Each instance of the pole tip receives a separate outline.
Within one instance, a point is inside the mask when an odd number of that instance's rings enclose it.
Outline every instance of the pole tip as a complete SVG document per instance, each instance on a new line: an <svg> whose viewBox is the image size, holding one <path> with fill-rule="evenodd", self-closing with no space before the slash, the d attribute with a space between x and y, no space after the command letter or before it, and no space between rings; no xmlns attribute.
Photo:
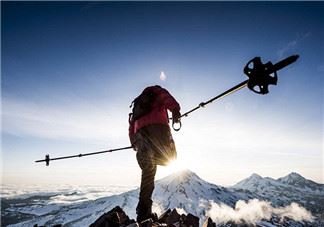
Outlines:
<svg viewBox="0 0 324 227"><path fill-rule="evenodd" d="M45 157L46 166L49 166L50 158L48 153Z"/></svg>

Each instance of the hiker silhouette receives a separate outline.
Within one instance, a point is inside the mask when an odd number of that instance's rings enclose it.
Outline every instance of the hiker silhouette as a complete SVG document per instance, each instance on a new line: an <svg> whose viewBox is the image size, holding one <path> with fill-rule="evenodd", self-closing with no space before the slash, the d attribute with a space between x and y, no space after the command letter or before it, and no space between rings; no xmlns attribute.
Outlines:
<svg viewBox="0 0 324 227"><path fill-rule="evenodd" d="M152 199L151 199L154 188L154 181L157 165L167 165L169 162L177 157L176 149L169 125L169 119L167 110L172 111L172 119L173 123L180 123L180 105L170 93L165 89L157 85L145 88L141 94L133 101L131 106L133 108L129 118L129 137L134 150L137 151L136 155L137 161L142 172L139 197L139 201L136 209L137 217L137 221L140 222L149 218L153 217L152 210Z"/></svg>

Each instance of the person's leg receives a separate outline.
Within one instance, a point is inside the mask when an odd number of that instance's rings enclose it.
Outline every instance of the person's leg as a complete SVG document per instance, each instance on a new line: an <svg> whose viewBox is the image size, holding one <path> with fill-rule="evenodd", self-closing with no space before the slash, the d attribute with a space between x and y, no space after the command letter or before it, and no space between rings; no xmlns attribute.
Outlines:
<svg viewBox="0 0 324 227"><path fill-rule="evenodd" d="M137 221L139 222L146 219L151 217L152 209L152 199L151 199L154 188L154 180L156 172L156 165L165 165L171 160L176 158L176 151L172 135L168 126L162 125L149 125L139 131L137 135L138 137L138 141L137 145L138 149L136 157L139 165L142 170L141 186L140 187L139 201L136 209L137 215Z"/></svg>
<svg viewBox="0 0 324 227"><path fill-rule="evenodd" d="M150 136L148 138L152 148L154 157L154 160L157 165L168 165L170 161L174 160L177 158L177 154L175 144L169 127L168 126L159 124L154 124L156 125L150 125L146 127L146 130Z"/></svg>
<svg viewBox="0 0 324 227"><path fill-rule="evenodd" d="M152 211L152 199L151 199L154 188L154 180L156 172L156 166L153 160L149 150L145 149L140 149L137 153L136 157L139 165L142 170L141 184L140 186L139 201L136 209L137 217L137 221L140 222L147 219L151 217Z"/></svg>

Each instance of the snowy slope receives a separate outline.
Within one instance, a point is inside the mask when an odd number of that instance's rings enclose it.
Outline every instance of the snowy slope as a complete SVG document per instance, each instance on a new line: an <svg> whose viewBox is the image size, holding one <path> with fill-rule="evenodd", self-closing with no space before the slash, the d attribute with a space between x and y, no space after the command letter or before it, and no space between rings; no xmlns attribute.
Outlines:
<svg viewBox="0 0 324 227"><path fill-rule="evenodd" d="M289 188L292 190L298 190L304 193L306 192L309 193L321 195L324 195L324 184L319 184L307 179L296 173L291 173L285 177L279 178L277 180L267 177L264 178L259 175L254 173L249 177L237 183L233 188L238 188L260 193L266 189L271 190L281 190L285 188L287 189Z"/></svg>
<svg viewBox="0 0 324 227"><path fill-rule="evenodd" d="M299 174L294 172L286 176L278 179L277 181L300 189L303 191L316 194L323 195L324 195L324 186L323 184L319 184L313 181L306 179Z"/></svg>
<svg viewBox="0 0 324 227"><path fill-rule="evenodd" d="M126 212L132 213L135 207L138 197L137 198L138 192L134 190L121 194L83 202L78 202L71 204L46 204L38 203L39 198L32 197L23 202L28 205L20 207L19 205L6 209L7 213L8 211L15 212L19 216L20 214L31 215L28 221L21 222L16 224L10 225L8 226L32 226L36 224L41 225L45 225L63 224L66 226L87 226L95 220L103 213L108 211L114 207L122 204Z"/></svg>
<svg viewBox="0 0 324 227"><path fill-rule="evenodd" d="M153 198L154 203L153 208L158 214L169 208L178 208L182 209L186 212L203 217L205 213L205 208L200 204L212 200L219 203L224 203L228 205L233 206L237 200L250 198L239 193L236 193L223 187L208 183L200 178L193 172L188 170L171 175L156 182ZM21 207L9 208L12 212L16 212L34 215L34 219L9 226L31 226L35 224L44 225L64 224L67 226L86 226L90 224L103 213L108 211L119 204L131 218L136 218L135 210L138 200L139 191L136 189L128 192L91 201L80 202L71 204L35 204L31 206L25 206Z"/></svg>
<svg viewBox="0 0 324 227"><path fill-rule="evenodd" d="M87 226L95 220L103 213L108 211L118 205L122 207L128 215L132 218L136 217L135 211L138 200L139 191L136 189L121 194L98 199L91 201L80 202L71 204L45 204L37 203L38 198L31 197L29 201L25 201L25 204L34 204L29 206L15 207L9 208L5 210L22 214L31 215L32 219L12 226L30 226L35 224L44 225L64 224L67 226ZM233 206L237 200L250 198L240 193L236 193L223 187L208 183L200 178L193 172L188 170L171 175L156 182L153 197L154 204L153 208L155 212L160 213L169 208L181 208L185 211L192 214L203 217L205 213L205 208L200 204L205 201L212 200L218 203L224 203L228 205Z"/></svg>
<svg viewBox="0 0 324 227"><path fill-rule="evenodd" d="M292 202L296 202L302 205L314 213L324 213L324 185L316 183L312 181L306 179L300 175L296 173L292 173L276 180L268 177L262 177L256 174L253 174L249 177L239 182L231 188L233 190L237 192L241 192L248 193L254 197L259 199L271 201L274 205L281 206L286 205Z"/></svg>
<svg viewBox="0 0 324 227"><path fill-rule="evenodd" d="M206 208L202 204L211 200L217 203L222 203L226 204L230 206L234 206L235 202L239 200L246 200L250 198L245 195L231 191L223 187L212 184L205 181L200 178L194 173L188 170L185 170L177 174L171 175L157 182L153 196L155 202L161 207L165 209L168 208L179 208L184 210L188 213L203 217Z"/></svg>
<svg viewBox="0 0 324 227"><path fill-rule="evenodd" d="M293 191L292 181L276 180L269 178L263 178L255 174L245 180L240 182L232 188L226 188L209 183L201 179L193 172L187 170L169 176L156 182L153 198L154 203L153 208L155 212L160 213L168 208L178 208L183 211L199 216L201 221L205 220L205 215L209 201L219 204L226 204L233 207L238 200L248 200L252 198L263 198L276 203L278 199L281 195L285 195L283 202L285 204L292 200L289 196L295 197L294 193L298 192L296 198L302 199L300 189ZM87 226L96 220L102 214L110 210L119 204L131 218L136 218L135 210L138 200L139 191L136 189L116 195L90 200L71 203L66 203L44 202L49 201L48 197L57 195L43 195L40 197L36 196L19 199L13 202L10 200L6 200L6 214L5 218L17 219L23 215L23 219L18 223L9 226L19 227L22 226L45 225L64 224L64 226ZM316 200L313 207L320 207ZM264 222L265 227L268 222Z"/></svg>

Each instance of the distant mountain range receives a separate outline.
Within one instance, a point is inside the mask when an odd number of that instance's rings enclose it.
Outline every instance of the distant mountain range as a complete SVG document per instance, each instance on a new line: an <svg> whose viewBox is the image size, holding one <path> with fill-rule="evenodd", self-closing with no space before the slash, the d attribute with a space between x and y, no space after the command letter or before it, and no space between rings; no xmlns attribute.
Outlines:
<svg viewBox="0 0 324 227"><path fill-rule="evenodd" d="M272 178L268 177L263 178L259 175L254 173L249 177L239 182L235 185L232 187L235 188L244 189L252 191L263 190L265 185L269 189L269 186L288 187L289 187L300 190L300 191L312 193L322 195L324 194L323 188L323 184L320 184L310 180L308 180L301 176L300 174L293 172L284 177L279 178L276 180Z"/></svg>
<svg viewBox="0 0 324 227"><path fill-rule="evenodd" d="M302 205L313 213L318 214L324 214L324 184L319 184L313 181L306 179L297 173L291 173L284 177L279 178L276 180L272 178L266 177L262 177L257 174L253 174L249 177L239 182L231 188L237 192L241 192L249 194L253 197L265 200L271 201L274 205L279 206L287 205L288 203L295 202Z"/></svg>
<svg viewBox="0 0 324 227"><path fill-rule="evenodd" d="M203 180L194 173L187 170L169 176L157 181L153 195L154 205L153 209L159 213L169 208L176 208L181 212L191 213L200 217L202 223L206 218L206 216L212 214L208 212L215 203L225 207L218 207L222 212L231 207L235 207L238 201L248 201L252 199L271 202L274 207L281 207L286 206L294 202L299 204L309 210L316 218L313 223L300 221L295 221L289 220L280 226L324 226L324 185L308 180L296 173L292 173L276 180L268 177L264 178L256 174L254 174L231 187L227 188L212 184ZM69 204L48 204L44 195L39 197L35 195L33 197L20 199L9 198L9 199L2 198L2 225L5 226L12 223L17 223L8 226L33 226L34 224L50 226L56 224L64 224L64 226L87 226L96 220L100 215L118 205L124 209L131 218L136 218L135 210L138 200L138 188L118 195L109 196L94 200ZM278 222L278 218L268 220L262 220L256 223L259 226L276 226L275 222ZM18 219L19 223L13 222ZM224 222L221 226L226 225Z"/></svg>

